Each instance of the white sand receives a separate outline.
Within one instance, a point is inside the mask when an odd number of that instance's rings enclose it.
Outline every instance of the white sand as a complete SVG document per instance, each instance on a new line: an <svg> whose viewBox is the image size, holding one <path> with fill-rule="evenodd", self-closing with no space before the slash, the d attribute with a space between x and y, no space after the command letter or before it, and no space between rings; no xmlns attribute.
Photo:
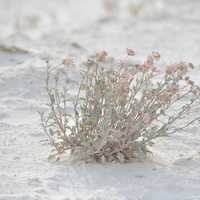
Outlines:
<svg viewBox="0 0 200 200"><path fill-rule="evenodd" d="M96 0L0 0L0 46L14 46L27 51L28 53L18 51L14 53L0 49L0 200L162 200L200 200L200 141L199 128L196 124L185 132L176 134L168 138L158 140L158 144L153 149L153 155L155 162L148 161L123 165L83 165L70 165L64 162L48 163L47 158L51 148L45 140L47 139L40 126L40 122L37 110L43 109L46 100L44 88L45 64L44 59L48 58L56 62L66 55L74 56L76 63L85 56L98 50L106 49L113 55L123 55L127 46L137 50L141 58L153 50L159 50L163 58L163 62L170 62L183 60L191 61L198 66L193 74L193 78L200 83L200 45L200 11L200 0L168 0L164 1L148 0L146 5L139 17L129 17L125 9L126 0L122 2L123 9L118 13L118 17L109 19L105 17L105 13L100 2Z"/></svg>

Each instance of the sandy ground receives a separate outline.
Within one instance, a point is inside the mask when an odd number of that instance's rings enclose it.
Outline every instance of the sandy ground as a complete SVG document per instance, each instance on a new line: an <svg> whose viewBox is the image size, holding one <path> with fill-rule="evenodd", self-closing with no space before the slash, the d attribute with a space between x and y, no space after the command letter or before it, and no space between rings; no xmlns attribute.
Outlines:
<svg viewBox="0 0 200 200"><path fill-rule="evenodd" d="M0 0L0 200L162 200L200 200L200 141L199 128L196 124L183 133L178 133L166 139L158 140L158 144L153 149L153 161L138 162L123 165L117 164L98 165L92 164L82 164L70 165L64 162L48 163L47 158L51 149L41 128L37 111L43 109L46 98L44 89L45 65L45 58L57 63L67 55L72 56L77 63L87 55L99 50L105 49L115 56L123 55L127 46L135 49L141 59L150 52L154 50L160 51L163 58L162 63L169 63L182 60L191 61L197 66L193 76L196 81L200 83L200 45L200 0L175 0L121 1L120 9L114 11L114 17L108 16L104 9L100 0L42 0ZM131 16L127 10L127 3L134 3L143 5L137 16ZM75 72L73 77L77 77ZM12 47L16 48L11 51Z"/></svg>

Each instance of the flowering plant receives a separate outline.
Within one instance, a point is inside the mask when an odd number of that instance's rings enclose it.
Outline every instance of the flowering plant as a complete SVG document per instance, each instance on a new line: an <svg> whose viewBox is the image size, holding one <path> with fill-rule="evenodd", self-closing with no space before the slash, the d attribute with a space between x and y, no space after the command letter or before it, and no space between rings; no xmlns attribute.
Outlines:
<svg viewBox="0 0 200 200"><path fill-rule="evenodd" d="M185 128L194 122L200 120L199 116L194 116L194 118L189 120L188 115L200 106L200 89L190 78L187 74L194 66L190 63L182 62L167 66L165 71L161 72L156 64L160 58L160 53L154 52L148 56L142 64L135 64L133 60L135 53L132 49L127 49L127 57L119 62L113 58L111 59L106 52L102 52L90 57L87 61L82 64L85 70L75 99L68 98L67 93L65 88L60 88L59 83L64 84L59 79L58 73L54 76L49 69L47 75L47 92L49 97L48 112L41 114L42 123L44 130L47 134L56 150L56 155L69 151L72 157L81 160L103 162L126 162L142 155L147 155L148 150L148 146L155 138L165 136L181 130ZM66 108L67 102L73 102L73 113L67 113ZM49 87L52 76L55 83L55 86ZM180 126L180 122L185 123Z"/></svg>

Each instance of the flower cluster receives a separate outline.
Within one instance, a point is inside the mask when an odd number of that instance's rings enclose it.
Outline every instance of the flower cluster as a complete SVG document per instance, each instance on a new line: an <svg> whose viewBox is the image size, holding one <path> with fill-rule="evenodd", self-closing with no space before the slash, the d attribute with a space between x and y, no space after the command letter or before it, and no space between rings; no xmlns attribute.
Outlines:
<svg viewBox="0 0 200 200"><path fill-rule="evenodd" d="M133 49L127 49L126 60L109 59L108 53L104 51L98 53L88 58L87 62L84 62L81 67L84 69L83 76L75 100L70 100L65 90L60 87L57 79L54 87L49 87L53 75L48 70L47 86L47 90L49 98L49 112L41 114L42 123L43 127L56 151L56 155L69 151L72 158L88 161L106 162L127 162L137 157L147 155L148 149L148 144L155 138L164 136L183 129L192 123L199 120L199 117L189 120L188 115L194 109L199 109L200 101L200 88L189 78L188 73L194 66L190 63L182 62L167 66L165 72L161 73L161 70L157 67L160 57L159 52L153 52L147 57L143 63L136 64L132 61L136 53ZM73 101L73 113L67 113L66 108L66 102ZM178 122L184 119L187 119L184 125L178 126ZM66 59L63 63L68 65L72 63L70 59Z"/></svg>

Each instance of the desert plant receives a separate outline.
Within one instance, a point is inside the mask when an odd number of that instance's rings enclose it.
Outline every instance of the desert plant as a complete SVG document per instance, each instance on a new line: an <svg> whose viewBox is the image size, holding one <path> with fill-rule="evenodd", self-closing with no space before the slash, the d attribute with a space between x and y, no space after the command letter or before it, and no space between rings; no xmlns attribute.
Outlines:
<svg viewBox="0 0 200 200"><path fill-rule="evenodd" d="M59 77L66 74L59 68L48 67L46 85L46 89L49 97L48 112L41 114L42 125L56 151L57 155L68 151L72 157L79 160L103 162L111 162L115 161L124 162L130 161L134 158L146 155L148 151L148 145L156 138L168 135L185 128L194 122L200 120L199 116L193 116L193 120L189 116L195 109L199 109L200 101L200 88L191 81L188 75L189 70L193 68L193 64L182 62L167 66L165 70L160 69L156 66L160 56L159 52L154 52L145 59L144 63L137 65L134 61L135 52L131 49L127 49L127 57L119 62L115 58L110 59L105 51L101 52L91 57L81 65L84 70L77 94L73 99L69 96L65 87L67 84ZM72 102L73 106L73 113L66 112L66 106L68 102ZM51 87L50 84L55 83Z"/></svg>

